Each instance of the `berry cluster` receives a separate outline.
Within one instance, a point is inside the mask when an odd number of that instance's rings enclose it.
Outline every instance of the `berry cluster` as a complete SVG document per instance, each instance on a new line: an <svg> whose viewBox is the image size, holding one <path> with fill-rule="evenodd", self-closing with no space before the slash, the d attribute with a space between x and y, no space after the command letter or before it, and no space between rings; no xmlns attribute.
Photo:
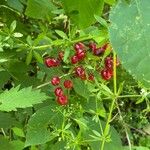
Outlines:
<svg viewBox="0 0 150 150"><path fill-rule="evenodd" d="M101 75L104 80L110 80L112 78L113 74L113 64L114 66L113 62L113 58L111 57L106 57L105 60L104 65L105 63L105 68L101 71ZM119 66L120 63L118 59L116 61L116 66Z"/></svg>
<svg viewBox="0 0 150 150"><path fill-rule="evenodd" d="M90 42L87 46L84 44L80 42L74 45L74 54L70 59L70 63L76 66L72 68L73 72L72 72L75 76L83 80L94 81L94 74L90 72L91 73L87 73L85 69L82 64L83 64L82 62L87 56L88 51L94 55L96 56L100 56L104 54L108 47L108 43L104 45L101 47L97 47L96 43L92 42ZM104 60L104 68L100 70L100 66L98 66L99 63L95 64L98 65L95 67L98 69L94 70L100 72L101 77L105 80L109 80L112 78L113 74L113 68L114 62L113 64L113 59L111 56L107 56ZM58 55L58 58L50 58L50 57L45 59L45 63L47 67L55 67L60 66L60 62L63 61L64 53L63 51L60 51ZM67 105L68 103L68 97L65 95L63 90L61 86L60 86L56 88L54 92L57 98L57 102L61 105ZM51 83L54 86L58 86L60 83L61 82L60 77L56 76L52 78ZM71 89L73 86L73 82L70 80L65 80L63 84L64 88L69 89ZM116 66L119 66L120 63L117 59L116 64ZM80 65L77 64L81 63L80 64ZM101 60L103 59L98 59Z"/></svg>
<svg viewBox="0 0 150 150"><path fill-rule="evenodd" d="M74 45L75 55L71 57L71 63L74 64L79 63L77 62L81 61L85 58L86 54L85 45L83 43L79 42L80 43L77 43Z"/></svg>
<svg viewBox="0 0 150 150"><path fill-rule="evenodd" d="M68 97L65 95L63 90L62 87L59 87L55 88L54 92L57 98L57 102L61 105L67 105L68 103ZM57 75L55 78L54 76L51 80L51 84L54 86L58 86L59 85L61 81L59 77ZM73 84L71 80L65 80L63 84L66 89L71 89L73 86Z"/></svg>

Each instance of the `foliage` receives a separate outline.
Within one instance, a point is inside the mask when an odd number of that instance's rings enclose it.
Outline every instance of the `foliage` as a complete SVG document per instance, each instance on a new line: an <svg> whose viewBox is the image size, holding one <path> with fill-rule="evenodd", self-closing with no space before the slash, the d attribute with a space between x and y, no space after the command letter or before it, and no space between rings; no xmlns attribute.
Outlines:
<svg viewBox="0 0 150 150"><path fill-rule="evenodd" d="M118 1L114 0L78 0L74 1L66 0L2 0L0 3L0 100L0 149L15 150L50 150L52 149L73 150L150 150L150 120L149 116L150 112L150 88L149 45L150 33L149 26L150 22L148 14L149 10L148 0L122 0Z"/></svg>

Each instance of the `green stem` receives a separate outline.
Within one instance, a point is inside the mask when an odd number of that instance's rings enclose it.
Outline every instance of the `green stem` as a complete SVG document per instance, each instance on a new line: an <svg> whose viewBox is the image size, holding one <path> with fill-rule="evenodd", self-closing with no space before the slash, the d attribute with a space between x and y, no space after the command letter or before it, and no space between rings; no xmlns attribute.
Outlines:
<svg viewBox="0 0 150 150"><path fill-rule="evenodd" d="M108 132L109 126L110 120L111 122L112 114L114 107L117 95L117 83L116 68L116 54L117 53L113 52L113 78L114 92L114 96L115 96L112 101L110 108L110 110L107 121L105 127L104 131L103 138L100 150L104 150L105 143Z"/></svg>
<svg viewBox="0 0 150 150"><path fill-rule="evenodd" d="M37 50L40 49L44 49L52 47L50 46L55 46L62 45L64 42L64 40L63 40L58 43L56 42L55 44L55 40L52 44L46 45L36 46L32 48ZM73 44L74 43L76 43L82 41L89 40L95 37L96 36L89 36L85 37L82 37L78 39L70 41L69 42ZM56 41L57 41L57 40L56 39Z"/></svg>

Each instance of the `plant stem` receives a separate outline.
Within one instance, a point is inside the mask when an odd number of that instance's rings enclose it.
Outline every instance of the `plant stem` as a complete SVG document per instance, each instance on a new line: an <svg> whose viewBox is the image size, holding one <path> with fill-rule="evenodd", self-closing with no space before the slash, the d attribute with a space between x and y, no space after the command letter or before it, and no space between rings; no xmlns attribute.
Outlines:
<svg viewBox="0 0 150 150"><path fill-rule="evenodd" d="M115 96L112 101L110 108L110 110L107 121L105 127L104 131L103 138L100 150L104 150L105 143L108 132L109 126L110 121L111 121L113 109L114 107L117 95L117 83L116 68L116 54L117 53L113 52L113 78L114 92L114 96Z"/></svg>
<svg viewBox="0 0 150 150"><path fill-rule="evenodd" d="M33 49L40 50L42 49L50 48L51 46L58 46L58 45L62 45L64 43L64 40L60 41L58 44L57 42L55 43L55 41L54 40L52 44L49 44L49 45L41 45L41 46L35 46L35 47L33 47ZM86 36L86 37L81 37L82 38L76 39L76 40L68 41L73 44L73 43L76 43L81 41L89 40L95 37L95 36ZM57 41L57 40L56 40Z"/></svg>
<svg viewBox="0 0 150 150"><path fill-rule="evenodd" d="M37 89L41 88L50 84L50 80L49 82L44 83L36 87L36 89ZM61 76L58 78L62 78L71 74L73 73L71 72L72 73L68 73Z"/></svg>

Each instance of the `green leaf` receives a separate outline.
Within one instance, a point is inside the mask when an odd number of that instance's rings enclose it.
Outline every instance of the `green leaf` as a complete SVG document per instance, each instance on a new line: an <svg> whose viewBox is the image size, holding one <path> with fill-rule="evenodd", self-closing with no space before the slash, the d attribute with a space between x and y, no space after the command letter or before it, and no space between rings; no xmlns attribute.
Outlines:
<svg viewBox="0 0 150 150"><path fill-rule="evenodd" d="M103 9L104 1L105 0L77 0L73 1L69 0L63 0L63 2L64 8L66 12L71 19L72 22L80 28L85 28L89 26L93 23L95 23L96 19L95 21L94 15L101 15Z"/></svg>
<svg viewBox="0 0 150 150"><path fill-rule="evenodd" d="M149 24L150 26L150 18L148 15L150 11L149 2L149 0L131 0L130 4L124 1L120 1L114 9L112 9L110 17L111 25L109 32L110 32L110 38L112 45L114 49L117 53L122 63L122 64L129 73L144 86L147 88L150 88L150 67L149 63L150 59L150 29Z"/></svg>
<svg viewBox="0 0 150 150"><path fill-rule="evenodd" d="M106 3L110 5L112 5L116 3L116 0L105 0L105 4Z"/></svg>
<svg viewBox="0 0 150 150"><path fill-rule="evenodd" d="M48 18L52 15L51 12L51 11L55 10L55 7L51 1L47 0L39 0L41 1L37 0L28 0L27 5L26 11L25 14L29 17L31 17L37 19L44 19Z"/></svg>
<svg viewBox="0 0 150 150"><path fill-rule="evenodd" d="M73 81L74 85L74 89L76 93L85 98L88 99L90 95L90 92L84 82L85 81L80 80L82 79L75 78Z"/></svg>
<svg viewBox="0 0 150 150"><path fill-rule="evenodd" d="M29 65L31 63L32 59L33 51L31 49L27 55L26 60L26 64Z"/></svg>
<svg viewBox="0 0 150 150"><path fill-rule="evenodd" d="M23 12L24 7L22 3L21 4L20 0L7 0L7 4L14 9L15 9L21 13Z"/></svg>
<svg viewBox="0 0 150 150"><path fill-rule="evenodd" d="M23 142L19 140L13 140L15 141L11 141L10 144L12 145L13 149L11 150L23 150L24 148L24 142Z"/></svg>
<svg viewBox="0 0 150 150"><path fill-rule="evenodd" d="M20 137L25 137L23 130L17 127L13 127L12 129L15 135L19 136Z"/></svg>
<svg viewBox="0 0 150 150"><path fill-rule="evenodd" d="M52 133L48 127L51 125L58 129L62 127L63 119L63 114L60 112L63 110L59 110L59 112L56 108L56 105L51 104L53 105L49 106L39 109L30 119L27 128L27 132L25 146L41 144L47 143L46 142L51 140L56 137L60 135L56 133Z"/></svg>
<svg viewBox="0 0 150 150"><path fill-rule="evenodd" d="M10 115L12 114L1 112L0 113L0 128L9 128L13 125L15 124L15 119Z"/></svg>
<svg viewBox="0 0 150 150"><path fill-rule="evenodd" d="M149 150L149 148L141 146L133 146L131 150ZM123 150L130 150L129 146L125 146Z"/></svg>
<svg viewBox="0 0 150 150"><path fill-rule="evenodd" d="M66 34L67 33L62 32L64 31L59 30L55 30L55 31L58 35L64 39L68 39L68 38Z"/></svg>
<svg viewBox="0 0 150 150"><path fill-rule="evenodd" d="M12 145L10 144L9 140L1 136L0 137L0 149L3 150L14 150Z"/></svg>
<svg viewBox="0 0 150 150"><path fill-rule="evenodd" d="M97 135L97 133L99 133L98 135L103 135L102 134L102 133L100 129L100 125L99 123L94 121L91 117L87 117L89 118L85 118L87 123L87 126L86 130L81 131L84 139L83 140L85 139L85 142L87 139L87 141L89 140L88 144L91 146L92 150L95 150L100 149L101 143L101 141L100 140L94 141L95 138L92 137L100 138ZM123 149L120 137L116 130L112 127L110 129L110 133L111 137L110 135L111 140L106 142L105 143L104 150L121 150ZM105 123L101 120L100 120L103 130L104 130Z"/></svg>
<svg viewBox="0 0 150 150"><path fill-rule="evenodd" d="M34 56L36 60L40 63L43 63L43 59L42 56L38 53L39 52L33 51Z"/></svg>
<svg viewBox="0 0 150 150"><path fill-rule="evenodd" d="M99 16L95 15L94 14L95 19L102 25L107 28L108 28L108 24L107 24L106 20Z"/></svg>
<svg viewBox="0 0 150 150"><path fill-rule="evenodd" d="M13 78L17 80L22 80L20 81L25 80L23 79L28 76L27 75L28 68L26 64L24 62L16 60L13 60L9 61L9 62L4 65L6 65L6 69L8 72Z"/></svg>
<svg viewBox="0 0 150 150"><path fill-rule="evenodd" d="M8 72L4 71L0 71L0 88L2 88L6 82L10 79L10 74Z"/></svg>
<svg viewBox="0 0 150 150"><path fill-rule="evenodd" d="M15 20L11 23L10 28L10 33L11 33L15 30L16 26L16 20Z"/></svg>
<svg viewBox="0 0 150 150"><path fill-rule="evenodd" d="M19 90L19 86L16 87L11 89L12 90L6 91L5 91L1 94L0 95L0 110L3 111L16 111L18 107L19 108L22 108L31 107L35 104L41 103L49 97L44 94L46 93L41 93L40 90L32 90L32 88L31 87L25 88Z"/></svg>

